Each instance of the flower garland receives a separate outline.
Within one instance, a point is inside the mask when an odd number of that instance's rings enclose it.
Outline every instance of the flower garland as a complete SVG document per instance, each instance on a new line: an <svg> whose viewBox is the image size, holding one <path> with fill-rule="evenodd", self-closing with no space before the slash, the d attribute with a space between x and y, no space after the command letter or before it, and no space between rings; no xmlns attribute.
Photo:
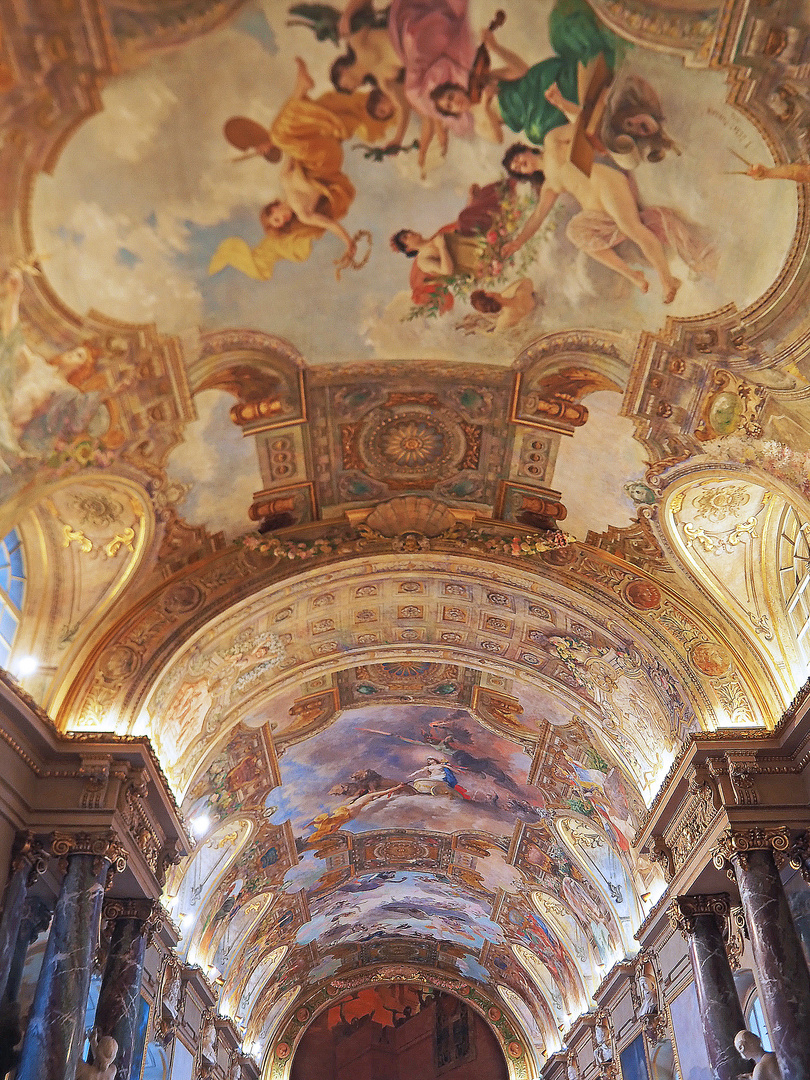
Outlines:
<svg viewBox="0 0 810 1080"><path fill-rule="evenodd" d="M485 530L471 529L464 537L471 547L490 553L516 557L539 556L549 551L567 547L574 539L560 530L543 530L535 533L506 537L497 536ZM282 559L295 560L304 560L341 552L349 554L353 537L346 536L332 537L328 536L306 541L287 540L275 536L252 533L239 538L237 542L253 553L271 555Z"/></svg>

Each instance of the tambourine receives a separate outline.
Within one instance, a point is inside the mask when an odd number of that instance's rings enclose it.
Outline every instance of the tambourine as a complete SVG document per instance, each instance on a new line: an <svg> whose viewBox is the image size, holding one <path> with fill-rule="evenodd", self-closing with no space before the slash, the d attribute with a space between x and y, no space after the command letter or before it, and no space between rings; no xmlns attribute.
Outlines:
<svg viewBox="0 0 810 1080"><path fill-rule="evenodd" d="M258 148L266 146L270 139L270 134L267 128L257 122L246 117L237 116L229 119L225 124L223 130L226 140L237 149L245 153L234 161L246 160L260 155L273 164L281 160L282 153L275 145L263 151Z"/></svg>

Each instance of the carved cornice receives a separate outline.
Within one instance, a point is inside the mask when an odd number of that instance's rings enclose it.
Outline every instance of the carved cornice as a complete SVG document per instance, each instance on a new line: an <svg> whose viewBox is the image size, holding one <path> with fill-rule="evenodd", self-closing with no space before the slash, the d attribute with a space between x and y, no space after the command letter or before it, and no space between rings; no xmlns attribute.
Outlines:
<svg viewBox="0 0 810 1080"><path fill-rule="evenodd" d="M744 870L748 868L747 853L757 850L772 851L777 859L782 859L791 846L790 835L787 825L775 827L760 827L727 829L718 839L712 854L714 865L721 870L726 863L734 861Z"/></svg>
<svg viewBox="0 0 810 1080"><path fill-rule="evenodd" d="M749 743L759 742L764 745L777 739L810 701L810 678L795 695L792 702L771 730L753 729L730 732L726 730L710 732L692 732L687 736L675 757L651 804L641 816L639 826L634 839L634 844L638 846L642 833L670 794L669 790L683 763L698 743L733 739ZM760 766L759 771L763 772L776 771Z"/></svg>
<svg viewBox="0 0 810 1080"><path fill-rule="evenodd" d="M5 669L0 668L0 685L5 685L32 714L57 737L59 743L88 743L111 744L124 748L140 749L145 754L162 782L162 793L178 817L183 820L181 812L149 738L145 736L124 735L111 732L88 731L84 732L60 731L54 720ZM0 735L19 753L38 778L63 777L64 773L43 768L8 737L6 731L0 731ZM84 775L81 765L75 775ZM88 755L82 755L83 762Z"/></svg>
<svg viewBox="0 0 810 1080"><path fill-rule="evenodd" d="M724 920L728 917L730 909L730 899L728 893L720 894L697 894L680 896L674 899L669 908L669 920L673 930L678 930L687 941L694 932L697 918L704 915L713 916L718 920L718 925L723 925L719 920Z"/></svg>

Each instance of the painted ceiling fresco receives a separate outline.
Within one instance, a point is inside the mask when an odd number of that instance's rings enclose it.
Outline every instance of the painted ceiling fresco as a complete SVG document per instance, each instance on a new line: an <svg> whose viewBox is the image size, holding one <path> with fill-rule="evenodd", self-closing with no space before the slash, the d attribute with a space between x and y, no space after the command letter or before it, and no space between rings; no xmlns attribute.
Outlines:
<svg viewBox="0 0 810 1080"><path fill-rule="evenodd" d="M659 864L632 841L690 732L771 727L806 678L810 652L809 216L810 4L612 0L505 0L502 14L484 0L347 0L345 6L277 0L89 0L76 8L47 0L0 3L0 556L0 643L10 671L65 730L149 737L190 829L189 850L170 872L164 897L186 962L201 965L267 1077L286 1080L294 1047L316 1014L332 1030L367 1017L390 1026L440 992L463 999L493 1027L515 1079L534 1076L617 961L636 950L634 934L665 886Z"/></svg>

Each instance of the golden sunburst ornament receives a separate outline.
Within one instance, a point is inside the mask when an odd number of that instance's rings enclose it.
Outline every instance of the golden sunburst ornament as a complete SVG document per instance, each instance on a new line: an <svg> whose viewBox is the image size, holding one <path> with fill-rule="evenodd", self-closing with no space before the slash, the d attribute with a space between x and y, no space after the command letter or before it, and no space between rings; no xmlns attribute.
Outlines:
<svg viewBox="0 0 810 1080"><path fill-rule="evenodd" d="M400 467L413 468L428 464L440 458L443 453L445 441L443 434L438 428L423 421L411 420L390 425L383 434L380 443L380 449L383 455Z"/></svg>

